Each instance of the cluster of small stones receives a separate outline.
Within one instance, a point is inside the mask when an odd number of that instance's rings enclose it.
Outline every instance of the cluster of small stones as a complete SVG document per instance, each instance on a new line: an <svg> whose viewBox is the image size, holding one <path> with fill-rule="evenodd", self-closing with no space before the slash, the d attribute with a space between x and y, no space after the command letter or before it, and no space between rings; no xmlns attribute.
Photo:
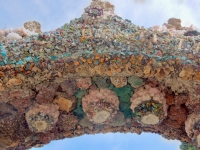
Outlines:
<svg viewBox="0 0 200 150"><path fill-rule="evenodd" d="M80 18L73 20L69 23L54 31L46 32L41 32L41 28L40 24L34 21L23 24L26 30L0 31L0 133L0 149L6 150L18 149L23 150L33 147L40 147L54 140L78 136L88 133L90 134L112 132L132 133L151 132L157 133L168 139L176 139L194 144L200 147L199 123L198 116L195 121L190 119L198 114L200 107L199 97L200 83L200 48L198 31L192 26L188 28L181 27L181 21L175 18L169 19L168 24L163 24L162 29L155 26L148 29L136 26L126 19L125 20L114 14L114 6L107 2L103 2L99 0L93 0L90 6L85 9L85 13ZM175 34L180 30L182 34Z"/></svg>

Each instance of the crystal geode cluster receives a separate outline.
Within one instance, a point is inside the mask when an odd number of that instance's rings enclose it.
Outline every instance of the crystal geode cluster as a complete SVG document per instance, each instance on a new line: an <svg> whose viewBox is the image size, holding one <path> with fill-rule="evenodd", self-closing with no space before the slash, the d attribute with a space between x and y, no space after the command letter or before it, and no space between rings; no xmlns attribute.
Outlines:
<svg viewBox="0 0 200 150"><path fill-rule="evenodd" d="M86 115L90 121L96 124L100 124L108 122L111 122L117 113L117 110L119 110L119 101L117 95L112 91L108 89L101 89L99 90L90 90L88 95L84 96L82 99L82 103L83 109L86 114Z"/></svg>
<svg viewBox="0 0 200 150"><path fill-rule="evenodd" d="M42 105L36 104L32 107L28 109L30 110L25 114L26 120L28 124L30 130L34 132L45 132L52 129L53 125L58 121L59 111L58 112L59 107L57 105L49 104L44 104Z"/></svg>
<svg viewBox="0 0 200 150"><path fill-rule="evenodd" d="M132 102L131 107L132 110L136 115L138 119L138 121L145 125L151 125L158 124L163 120L166 115L167 117L167 109L168 107L166 103L166 100L164 92L162 92L159 88L150 86L150 85L147 84L135 90L135 92L131 98L130 101Z"/></svg>

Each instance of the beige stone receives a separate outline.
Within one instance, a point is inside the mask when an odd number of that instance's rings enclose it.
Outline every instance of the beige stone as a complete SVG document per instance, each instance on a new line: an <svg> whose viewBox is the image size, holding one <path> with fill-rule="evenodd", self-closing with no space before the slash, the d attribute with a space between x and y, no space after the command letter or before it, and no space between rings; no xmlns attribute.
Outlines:
<svg viewBox="0 0 200 150"><path fill-rule="evenodd" d="M99 112L92 118L94 122L98 124L98 123L102 123L106 121L110 116L110 112L106 111L107 110L103 110Z"/></svg>
<svg viewBox="0 0 200 150"><path fill-rule="evenodd" d="M194 70L191 68L185 68L179 73L179 77L183 80L192 80L192 78L194 74Z"/></svg>
<svg viewBox="0 0 200 150"><path fill-rule="evenodd" d="M22 84L22 80L16 78L12 78L11 80L10 78L6 84L7 88L8 87L16 86Z"/></svg>
<svg viewBox="0 0 200 150"><path fill-rule="evenodd" d="M45 131L45 130L47 127L47 123L44 121L36 121L34 124L34 125L37 129L39 133L40 132Z"/></svg>
<svg viewBox="0 0 200 150"><path fill-rule="evenodd" d="M123 76L119 77L110 77L112 83L118 88L122 87L126 85L127 85L127 78Z"/></svg>
<svg viewBox="0 0 200 150"><path fill-rule="evenodd" d="M148 115L142 117L141 122L147 125L154 125L159 123L159 118L156 116L152 114L148 114Z"/></svg>

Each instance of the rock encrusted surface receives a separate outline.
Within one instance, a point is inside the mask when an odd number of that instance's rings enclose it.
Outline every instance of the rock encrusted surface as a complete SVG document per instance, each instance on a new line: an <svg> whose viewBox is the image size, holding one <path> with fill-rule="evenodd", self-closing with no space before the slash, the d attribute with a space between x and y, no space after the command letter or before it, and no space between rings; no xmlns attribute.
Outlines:
<svg viewBox="0 0 200 150"><path fill-rule="evenodd" d="M107 2L103 2L100 0L93 0L90 6L86 8L84 14L79 18L72 21L53 31L42 33L40 24L34 21L25 23L23 28L11 30L0 30L0 149L7 150L24 150L33 147L40 147L54 140L78 136L85 134L89 134L113 132L129 132L133 133L150 132L157 133L168 139L176 139L196 145L200 148L200 119L199 115L200 105L200 55L199 36L198 29L194 26L186 27L182 27L180 19L173 18L169 19L168 23L161 26L157 26L147 29L132 24L130 20L122 18L114 14L114 6Z"/></svg>

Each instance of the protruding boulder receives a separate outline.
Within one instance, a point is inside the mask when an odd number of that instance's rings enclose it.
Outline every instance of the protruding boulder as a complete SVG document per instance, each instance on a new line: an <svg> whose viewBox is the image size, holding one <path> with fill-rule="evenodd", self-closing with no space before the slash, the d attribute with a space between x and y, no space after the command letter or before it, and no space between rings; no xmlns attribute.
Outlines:
<svg viewBox="0 0 200 150"><path fill-rule="evenodd" d="M36 32L37 33L41 33L41 26L39 22L33 21L28 21L30 22L25 22L24 25L25 29L29 30L30 31Z"/></svg>
<svg viewBox="0 0 200 150"><path fill-rule="evenodd" d="M112 120L115 116L119 107L119 101L117 95L112 91L108 89L100 89L100 91L98 90L90 90L88 95L84 96L82 99L82 103L83 109L87 116L90 121L96 124L100 124L108 122L112 122Z"/></svg>
<svg viewBox="0 0 200 150"><path fill-rule="evenodd" d="M51 130L52 128L58 120L59 113L58 108L60 108L56 105L50 104L45 104L41 105L35 104L35 105L30 107L28 112L26 112L26 120L28 124L30 130L37 133L38 132L45 132Z"/></svg>
<svg viewBox="0 0 200 150"><path fill-rule="evenodd" d="M10 33L6 36L7 41L8 40L18 40L22 39L22 38L19 34L12 32Z"/></svg>

